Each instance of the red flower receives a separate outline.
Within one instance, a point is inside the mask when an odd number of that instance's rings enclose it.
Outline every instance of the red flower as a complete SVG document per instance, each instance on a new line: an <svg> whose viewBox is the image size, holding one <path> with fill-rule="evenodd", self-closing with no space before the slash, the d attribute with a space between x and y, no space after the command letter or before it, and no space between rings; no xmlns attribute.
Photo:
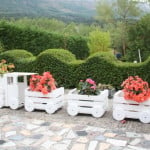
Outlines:
<svg viewBox="0 0 150 150"><path fill-rule="evenodd" d="M132 100L141 103L139 102L143 102L147 100L148 100L148 99L150 96L150 90L148 82L142 80L140 77L136 76L129 76L131 77L127 77L129 78L125 80L121 85L123 87L124 97L124 98L128 100Z"/></svg>
<svg viewBox="0 0 150 150"><path fill-rule="evenodd" d="M49 73L51 72L45 72L44 71L43 76L37 75L32 75L30 79L30 85L29 83L30 90L35 91L42 92L43 94L47 94L53 90L57 89L56 88L55 81L51 74Z"/></svg>

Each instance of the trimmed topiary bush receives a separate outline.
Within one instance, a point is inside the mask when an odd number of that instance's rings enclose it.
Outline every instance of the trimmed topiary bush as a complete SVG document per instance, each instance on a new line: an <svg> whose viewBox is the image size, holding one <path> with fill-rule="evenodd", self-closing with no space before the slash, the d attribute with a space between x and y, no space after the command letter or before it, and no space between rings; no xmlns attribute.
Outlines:
<svg viewBox="0 0 150 150"><path fill-rule="evenodd" d="M32 53L29 52L25 50L17 49L15 50L11 50L0 53L0 60L3 59L7 60L8 63L14 63L19 59L27 58L32 57L33 57Z"/></svg>
<svg viewBox="0 0 150 150"><path fill-rule="evenodd" d="M69 52L69 51L61 49L53 49L51 50L46 50L38 55L39 56L35 57L32 56L20 59L22 55L15 57L15 55L9 56L9 61L12 59L16 66L15 71L24 72L36 72L41 74L46 71L48 71L52 73L57 82L59 86L64 86L65 88L69 88L76 87L76 86L81 79L91 78L97 82L98 83L110 84L114 86L115 88L119 89L121 84L127 77L133 75L131 76L138 75L144 80L150 83L150 56L145 62L136 64L132 63L124 63L117 60L116 59L111 53L106 52L100 53L96 53L89 57L85 60L76 60L74 55ZM8 52L4 54L6 55L10 53L14 51L8 51Z"/></svg>
<svg viewBox="0 0 150 150"><path fill-rule="evenodd" d="M87 39L82 37L66 36L58 34L45 32L28 28L22 28L12 25L2 22L4 23L0 23L0 41L4 44L4 48L7 50L12 49L26 49L34 55L38 55L39 54L44 50L46 49L59 48L67 49L74 54L75 54L78 59L82 59L86 58L89 54L89 50L87 44Z"/></svg>

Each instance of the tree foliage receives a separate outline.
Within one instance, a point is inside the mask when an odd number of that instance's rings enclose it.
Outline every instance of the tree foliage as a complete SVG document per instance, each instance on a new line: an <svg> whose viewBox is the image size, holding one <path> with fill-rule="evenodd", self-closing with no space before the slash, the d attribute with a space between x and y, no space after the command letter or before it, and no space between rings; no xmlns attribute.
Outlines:
<svg viewBox="0 0 150 150"><path fill-rule="evenodd" d="M135 20L140 14L140 10L137 4L139 3L129 0L117 0L112 3L108 4L105 0L102 0L97 3L97 15L96 19L101 20L106 24L111 24L112 27L114 27L113 32L110 33L117 32L117 34L111 34L112 38L117 38L115 39L121 40L122 54L125 55L126 51L127 43L127 39L128 25L130 24L131 20ZM113 43L114 47L120 47L117 42L115 42Z"/></svg>
<svg viewBox="0 0 150 150"><path fill-rule="evenodd" d="M150 14L148 14L144 16L140 19L140 21L135 24L135 25L130 28L129 37L130 44L129 45L130 51L128 51L128 60L132 61L134 60L138 60L138 51L136 50L140 49L141 51L142 61L144 61L150 54L150 43L149 45L150 41Z"/></svg>
<svg viewBox="0 0 150 150"><path fill-rule="evenodd" d="M91 53L99 52L104 51L108 51L108 49L111 43L110 36L109 32L105 32L98 30L94 30L96 31L90 32L89 37L88 46L90 50Z"/></svg>

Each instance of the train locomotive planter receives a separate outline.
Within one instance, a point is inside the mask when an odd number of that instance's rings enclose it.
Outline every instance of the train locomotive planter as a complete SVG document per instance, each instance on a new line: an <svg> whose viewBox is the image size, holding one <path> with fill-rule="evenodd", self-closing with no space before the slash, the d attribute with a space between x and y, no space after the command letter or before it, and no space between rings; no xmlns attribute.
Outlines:
<svg viewBox="0 0 150 150"><path fill-rule="evenodd" d="M25 107L26 111L32 112L33 110L34 112L34 109L40 110L44 110L48 113L51 114L53 113L63 106L64 94L64 88L62 87L60 88L58 88L54 90L50 93L46 94L40 93L42 92L30 91L28 87L25 91Z"/></svg>
<svg viewBox="0 0 150 150"><path fill-rule="evenodd" d="M98 117L102 117L107 109L108 101L108 90L100 91L102 92L98 95L79 95L77 89L74 89L70 91L67 96L68 103L67 110L68 114L72 116L76 116L79 113L88 114L92 114L92 116L97 118Z"/></svg>
<svg viewBox="0 0 150 150"><path fill-rule="evenodd" d="M113 117L114 119L119 121L124 119L125 118L139 119L141 122L146 123L150 123L150 97L147 101L140 103L133 101L129 100L125 100L123 96L123 92L121 90L116 93L115 93L113 101Z"/></svg>
<svg viewBox="0 0 150 150"><path fill-rule="evenodd" d="M28 88L27 87L27 76L29 76L35 74L35 73L18 72L15 72L11 73L7 73L2 75L4 76L0 76L0 108L5 107L10 107L12 109L18 109L18 108L23 106L24 104L25 94L24 89Z"/></svg>

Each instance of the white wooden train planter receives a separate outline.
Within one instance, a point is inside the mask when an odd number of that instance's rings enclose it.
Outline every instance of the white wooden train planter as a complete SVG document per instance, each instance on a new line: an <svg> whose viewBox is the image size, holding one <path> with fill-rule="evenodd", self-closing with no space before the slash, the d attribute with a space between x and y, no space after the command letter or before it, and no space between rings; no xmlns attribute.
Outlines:
<svg viewBox="0 0 150 150"><path fill-rule="evenodd" d="M51 114L53 113L63 106L64 94L64 88L62 87L60 88L58 88L52 91L52 92L45 95L40 92L32 91L31 91L27 88L25 91L25 107L26 111L32 112L33 110L34 112L34 109L40 110L44 110L48 113Z"/></svg>
<svg viewBox="0 0 150 150"><path fill-rule="evenodd" d="M10 107L12 109L16 109L24 105L25 93L25 88L27 88L27 76L35 74L35 73L16 72L12 72L14 73L7 73L0 77L0 108L5 107Z"/></svg>
<svg viewBox="0 0 150 150"><path fill-rule="evenodd" d="M150 123L150 99L142 103L138 103L134 101L129 100L125 100L123 96L123 92L121 90L119 91L114 95L113 104L113 118L116 120L120 121L124 119L125 118L139 119L141 122L146 123Z"/></svg>
<svg viewBox="0 0 150 150"><path fill-rule="evenodd" d="M67 110L68 114L72 116L76 116L79 113L88 114L92 114L92 116L97 118L98 117L102 117L107 109L108 99L108 90L100 91L102 92L98 95L79 95L77 89L74 89L70 91L67 96L68 102Z"/></svg>

